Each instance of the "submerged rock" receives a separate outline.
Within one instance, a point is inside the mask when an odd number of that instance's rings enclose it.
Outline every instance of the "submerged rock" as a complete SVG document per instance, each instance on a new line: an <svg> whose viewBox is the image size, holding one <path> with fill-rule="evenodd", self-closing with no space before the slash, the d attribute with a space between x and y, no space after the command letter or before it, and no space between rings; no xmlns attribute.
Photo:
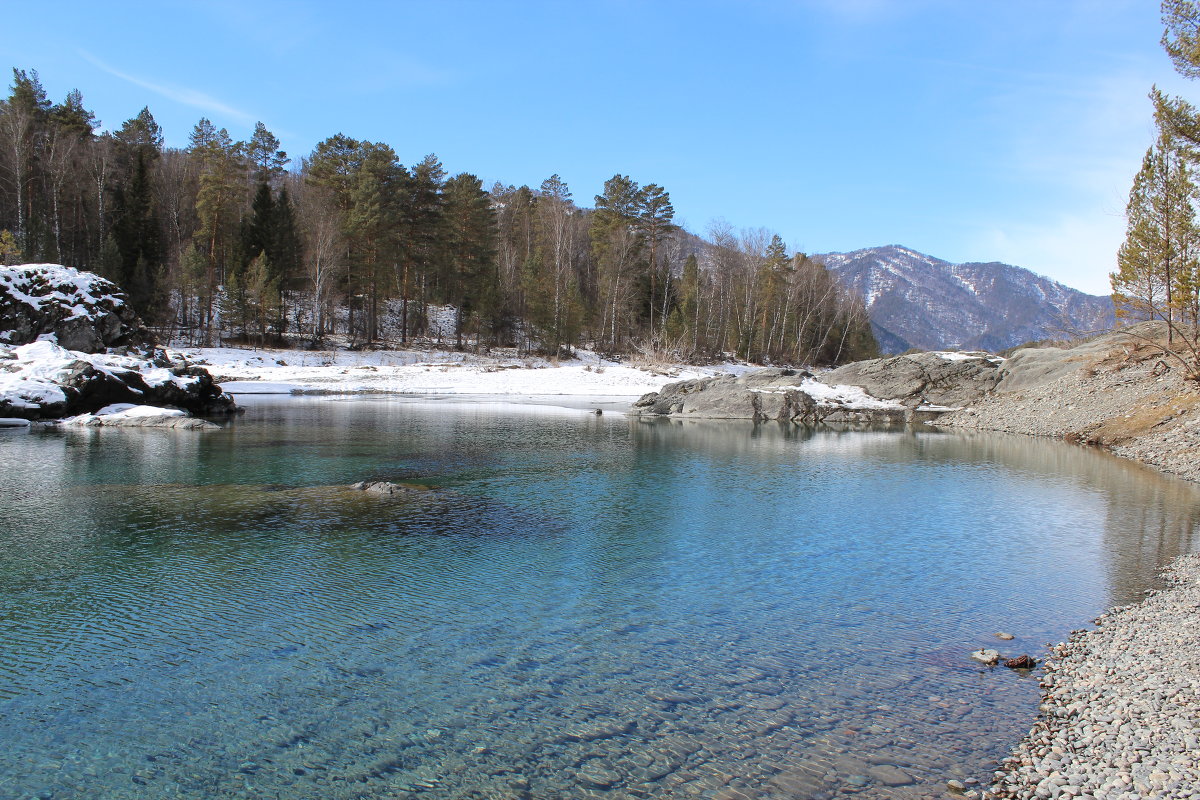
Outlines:
<svg viewBox="0 0 1200 800"><path fill-rule="evenodd" d="M385 481L362 481L350 485L349 489L365 492L372 495L385 496L408 496L427 493L433 491L428 487L411 484L401 484Z"/></svg>
<svg viewBox="0 0 1200 800"><path fill-rule="evenodd" d="M971 658L987 666L994 666L999 662L1000 656L999 652L993 649L981 649L970 654Z"/></svg>

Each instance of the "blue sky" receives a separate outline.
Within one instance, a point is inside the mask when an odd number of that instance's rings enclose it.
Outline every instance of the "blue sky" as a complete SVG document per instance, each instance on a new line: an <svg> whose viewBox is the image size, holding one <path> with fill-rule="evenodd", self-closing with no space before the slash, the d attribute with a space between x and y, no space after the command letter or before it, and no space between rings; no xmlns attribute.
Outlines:
<svg viewBox="0 0 1200 800"><path fill-rule="evenodd" d="M765 227L778 233L795 249L816 253L898 243L950 261L1006 260L1087 291L1104 293L1124 231L1123 209L1131 180L1154 133L1147 93L1154 84L1196 99L1200 89L1177 77L1158 44L1161 28L1154 0L747 0L740 2L599 0L439 2L56 2L48 4L6 1L0 66L37 69L53 100L78 87L105 127L115 127L148 104L172 146L182 146L201 115L244 139L261 119L294 157L305 155L322 139L337 132L391 144L407 165L434 151L450 172L471 171L486 181L535 185L557 172L585 206L615 172L668 189L680 222L699 234L717 217L737 228Z"/></svg>

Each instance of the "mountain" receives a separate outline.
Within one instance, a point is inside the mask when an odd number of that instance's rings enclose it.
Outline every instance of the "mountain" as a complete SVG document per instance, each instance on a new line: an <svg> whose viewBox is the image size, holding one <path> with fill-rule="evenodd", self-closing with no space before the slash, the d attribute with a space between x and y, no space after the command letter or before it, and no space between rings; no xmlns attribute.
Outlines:
<svg viewBox="0 0 1200 800"><path fill-rule="evenodd" d="M812 256L825 264L845 286L856 290L864 298L879 344L885 353L898 353L910 349L981 349L996 352L1029 341L1107 329L1113 327L1113 307L1110 297L1088 295L1019 267L994 262L954 264L899 246L889 246Z"/></svg>

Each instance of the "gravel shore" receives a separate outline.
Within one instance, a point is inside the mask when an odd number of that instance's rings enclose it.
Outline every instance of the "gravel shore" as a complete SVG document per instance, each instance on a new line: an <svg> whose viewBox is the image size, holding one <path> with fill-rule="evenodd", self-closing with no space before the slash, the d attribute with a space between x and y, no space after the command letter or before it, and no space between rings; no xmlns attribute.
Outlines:
<svg viewBox="0 0 1200 800"><path fill-rule="evenodd" d="M1165 571L1168 587L1154 592L1141 603L1112 610L1096 620L1096 629L1076 633L1067 643L1056 646L1042 679L1044 694L1041 718L997 774L993 792L996 798L1043 798L1080 797L1101 800L1135 800L1139 798L1200 798L1200 663L1196 658L1200 642L1197 611L1200 607L1200 557L1184 556Z"/></svg>
<svg viewBox="0 0 1200 800"><path fill-rule="evenodd" d="M986 798L1094 798L1098 800L1136 800L1140 798L1200 798L1200 578L1200 556L1183 556L1163 571L1166 585L1138 604L1115 609L1096 619L1096 628L1076 632L1067 643L1055 646L1044 665L1042 713L1034 727L1002 765ZM1200 482L1200 391L1182 377L1182 368L1165 369L1153 347L1134 337L1113 334L1069 349L1020 352L1005 365L1008 373L995 393L938 421L939 426L992 430L1059 438L1097 446L1189 481Z"/></svg>

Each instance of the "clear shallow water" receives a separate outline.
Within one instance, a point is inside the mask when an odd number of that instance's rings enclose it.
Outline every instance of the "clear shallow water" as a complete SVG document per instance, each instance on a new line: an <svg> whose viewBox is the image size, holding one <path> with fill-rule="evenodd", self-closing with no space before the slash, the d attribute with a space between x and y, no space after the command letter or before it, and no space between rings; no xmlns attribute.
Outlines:
<svg viewBox="0 0 1200 800"><path fill-rule="evenodd" d="M1036 654L1112 604L1135 601L1153 582L1157 566L1195 547L1200 498L1194 488L1080 448L1014 437L902 432L815 432L766 424L640 422L557 409L354 400L255 401L245 418L217 433L105 430L0 432L0 797L108 798L820 797L860 791L864 797L937 797L946 777L983 777L1033 721L1037 681L1003 669L981 670L966 655L981 646ZM402 501L371 499L338 488L362 479L408 480L433 487ZM1012 644L993 639L995 630L1018 635Z"/></svg>

